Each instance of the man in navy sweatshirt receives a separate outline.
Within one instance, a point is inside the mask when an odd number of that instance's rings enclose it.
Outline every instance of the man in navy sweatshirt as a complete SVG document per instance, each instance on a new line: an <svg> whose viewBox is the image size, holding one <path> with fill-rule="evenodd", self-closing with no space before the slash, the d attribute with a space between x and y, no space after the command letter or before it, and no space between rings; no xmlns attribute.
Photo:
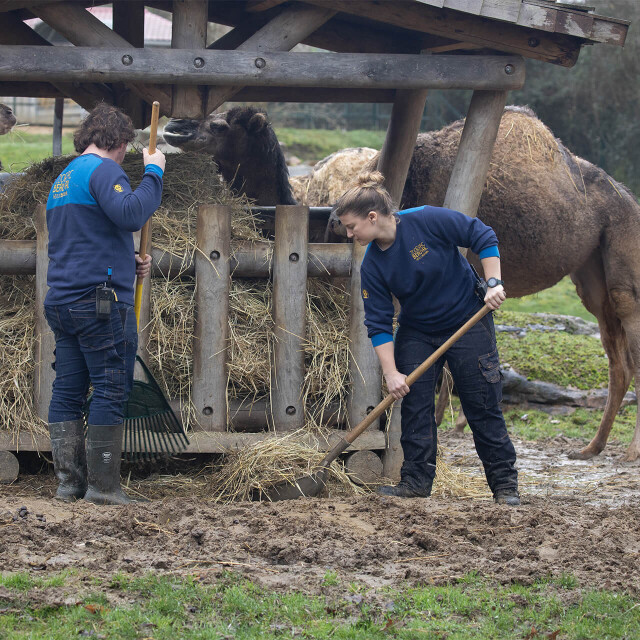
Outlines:
<svg viewBox="0 0 640 640"><path fill-rule="evenodd" d="M160 204L165 160L163 153L143 151L145 170L140 186L133 192L121 166L128 144L136 136L131 119L114 106L100 104L90 112L74 135L74 147L79 154L56 179L48 197L47 210L49 268L47 276L48 291L44 303L45 315L56 339L55 364L56 375L49 411L49 427L55 472L59 482L56 498L67 501L83 498L97 504L125 504L131 501L120 486L120 465L125 402L132 387L137 340L137 325L133 307L135 276L146 277L150 270L150 257L143 261L135 255L132 232L139 230ZM85 449L82 414L90 383L93 387Z"/></svg>

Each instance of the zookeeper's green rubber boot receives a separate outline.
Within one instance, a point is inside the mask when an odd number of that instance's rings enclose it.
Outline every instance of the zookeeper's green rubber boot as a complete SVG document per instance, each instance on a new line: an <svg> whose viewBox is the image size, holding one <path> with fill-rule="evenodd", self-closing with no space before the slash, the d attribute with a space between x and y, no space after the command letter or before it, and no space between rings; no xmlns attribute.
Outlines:
<svg viewBox="0 0 640 640"><path fill-rule="evenodd" d="M123 429L123 424L115 425L89 425L87 436L87 454L88 486L84 499L95 504L112 505L122 505L134 502L122 489L120 483L120 475Z"/></svg>
<svg viewBox="0 0 640 640"><path fill-rule="evenodd" d="M87 489L87 468L84 433L82 419L53 423L48 424L50 434L54 471L59 483L55 496L59 500L70 502L83 498Z"/></svg>

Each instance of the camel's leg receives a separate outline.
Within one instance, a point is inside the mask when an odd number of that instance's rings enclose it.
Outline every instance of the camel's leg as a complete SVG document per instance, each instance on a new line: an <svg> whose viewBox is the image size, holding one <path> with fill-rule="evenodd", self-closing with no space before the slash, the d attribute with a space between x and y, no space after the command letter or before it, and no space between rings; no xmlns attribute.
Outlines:
<svg viewBox="0 0 640 640"><path fill-rule="evenodd" d="M628 347L626 364L635 376L637 393L640 376L640 292L637 287L640 280L640 262L637 257L637 247L640 242L640 232L632 228L626 228L623 233L607 238L603 252L603 259L608 291L616 315L621 321ZM634 434L625 456L625 460L632 461L640 458L640 412L638 412ZM624 392L629 383L627 378Z"/></svg>
<svg viewBox="0 0 640 640"><path fill-rule="evenodd" d="M603 415L596 434L590 443L582 450L571 453L569 457L573 459L588 459L598 454L604 449L617 413L633 375L633 364L631 360L626 336L622 324L615 311L613 302L609 294L605 280L605 273L600 252L595 252L586 264L571 275L573 281L585 307L596 316L599 325L601 340L609 362L609 371L608 396Z"/></svg>

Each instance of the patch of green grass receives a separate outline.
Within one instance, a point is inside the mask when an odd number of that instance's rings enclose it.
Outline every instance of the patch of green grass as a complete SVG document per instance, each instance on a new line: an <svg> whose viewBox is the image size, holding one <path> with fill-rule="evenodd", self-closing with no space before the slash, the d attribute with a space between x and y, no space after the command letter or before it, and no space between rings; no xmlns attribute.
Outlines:
<svg viewBox="0 0 640 640"><path fill-rule="evenodd" d="M596 318L586 310L576 292L575 287L568 275L554 286L537 293L519 298L508 298L501 308L507 311L516 311L528 313L550 313L577 316L596 323Z"/></svg>
<svg viewBox="0 0 640 640"><path fill-rule="evenodd" d="M523 439L533 441L562 435L572 438L580 438L589 441L595 434L602 417L603 411L579 408L573 413L569 415L550 415L541 411L517 408L504 410L504 416L509 432ZM618 441L626 445L631 441L635 427L637 406L628 406L619 410L612 429L610 442Z"/></svg>
<svg viewBox="0 0 640 640"><path fill-rule="evenodd" d="M374 590L368 588L358 598L334 588L331 596L308 596L298 592L280 593L264 589L233 574L224 574L214 585L204 585L191 577L147 575L141 578L130 578L121 574L104 583L105 592L121 591L120 599L129 604L111 607L100 593L84 598L77 605L32 607L23 589L8 587L10 595L3 600L3 614L0 618L0 638L61 640L85 635L107 639L152 638L159 640L173 640L177 638L242 640L288 638L363 640L438 638L452 639L545 637L555 633L564 640L629 638L640 636L640 612L631 596L618 592L583 589L572 575L563 575L540 580L531 585L495 585L474 573L451 585ZM21 585L31 579L24 575Z"/></svg>
<svg viewBox="0 0 640 640"><path fill-rule="evenodd" d="M0 137L0 158L3 166L3 170L14 173L24 171L28 166L52 155L52 134L31 134L22 129L15 129L8 134ZM73 140L73 130L64 130L62 140L62 155L74 153Z"/></svg>
<svg viewBox="0 0 640 640"><path fill-rule="evenodd" d="M276 134L280 142L285 144L288 152L297 156L307 163L313 164L334 152L349 147L369 147L380 150L384 141L385 131L355 130L344 131L340 130L319 130L284 128L276 128Z"/></svg>
<svg viewBox="0 0 640 640"><path fill-rule="evenodd" d="M568 334L561 332L529 331L522 337L512 333L498 333L496 337L502 363L508 363L519 373L528 379L549 382L562 386L586 390L606 387L608 382L608 360L599 340L585 336Z"/></svg>

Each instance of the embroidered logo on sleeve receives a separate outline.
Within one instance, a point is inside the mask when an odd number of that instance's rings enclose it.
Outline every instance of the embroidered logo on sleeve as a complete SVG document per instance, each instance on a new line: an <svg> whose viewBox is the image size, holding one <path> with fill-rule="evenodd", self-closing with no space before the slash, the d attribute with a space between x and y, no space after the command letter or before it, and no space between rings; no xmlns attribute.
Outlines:
<svg viewBox="0 0 640 640"><path fill-rule="evenodd" d="M121 193L123 190L122 186L119 184L115 184L113 188L114 188L114 191Z"/></svg>
<svg viewBox="0 0 640 640"><path fill-rule="evenodd" d="M414 259L414 260L418 260L428 254L429 251L426 247L422 241L410 251L411 255Z"/></svg>
<svg viewBox="0 0 640 640"><path fill-rule="evenodd" d="M369 294L367 290L365 289L363 289L362 292L362 297L365 299L369 298Z"/></svg>

